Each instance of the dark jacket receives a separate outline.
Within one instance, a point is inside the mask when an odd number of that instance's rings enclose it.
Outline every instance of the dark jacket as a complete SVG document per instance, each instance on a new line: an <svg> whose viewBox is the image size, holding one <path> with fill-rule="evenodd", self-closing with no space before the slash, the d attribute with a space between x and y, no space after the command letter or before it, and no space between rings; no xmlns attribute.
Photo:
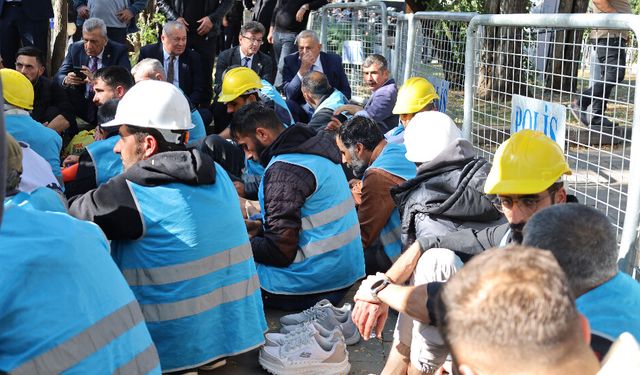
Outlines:
<svg viewBox="0 0 640 375"><path fill-rule="evenodd" d="M202 16L207 16L213 24L213 27L207 35L209 37L213 37L220 34L222 20L225 15L231 8L233 4L233 0L205 0L205 9L203 9ZM160 11L166 16L168 20L175 20L184 15L184 6L187 0L157 0L156 4ZM197 29L197 25L190 25L191 27Z"/></svg>
<svg viewBox="0 0 640 375"><path fill-rule="evenodd" d="M418 237L443 235L467 227L481 228L496 224L502 217L489 198L484 193L483 188L491 166L487 160L477 156L471 143L463 139L459 139L452 143L433 160L423 164L418 169L416 177L392 189L391 193L400 213L405 244L413 243Z"/></svg>
<svg viewBox="0 0 640 375"><path fill-rule="evenodd" d="M264 195L264 203L263 212L268 212L264 224L264 235L253 237L251 241L255 262L280 267L286 267L292 263L295 258L298 248L299 234L302 226L301 219L301 209L307 198L316 190L316 180L314 174L309 170L303 167L282 162L276 162L267 169L263 177ZM273 143L261 153L260 158L262 165L266 167L271 159L277 155L293 153L312 154L324 157L339 165L342 158L333 137L323 132L318 134L306 127L296 125L285 129Z"/></svg>
<svg viewBox="0 0 640 375"><path fill-rule="evenodd" d="M384 128L381 129L384 133L391 129L395 128L399 122L399 116L392 113L393 107L395 106L398 90L393 79L389 79L382 86L372 93L365 106L364 109L371 118L380 123L384 124Z"/></svg>
<svg viewBox="0 0 640 375"><path fill-rule="evenodd" d="M51 0L22 0L22 4L21 9L26 19L34 21L37 20L47 20L55 16L54 15L52 4ZM2 16L4 4L5 0L0 0L0 16Z"/></svg>
<svg viewBox="0 0 640 375"><path fill-rule="evenodd" d="M30 116L37 121L42 123L50 121L59 115L61 115L72 124L75 124L75 116L74 109L65 90L56 82L44 76L40 76L34 85L34 99L33 110Z"/></svg>
<svg viewBox="0 0 640 375"><path fill-rule="evenodd" d="M205 96L205 83L201 56L193 49L186 48L184 52L178 57L179 64L178 73L179 84L180 88L191 103L197 107L209 104ZM139 56L138 62L145 58L151 58L159 60L164 67L164 62L165 64L162 42L153 44L142 47Z"/></svg>
<svg viewBox="0 0 640 375"><path fill-rule="evenodd" d="M216 179L215 169L213 167L213 162L210 157L194 149L186 151L179 151L159 153L146 160L140 161L96 189L70 199L69 213L77 218L94 222L99 225L109 240L118 240L139 239L144 233L144 224L136 202L128 185L128 181L145 186L158 186L173 183L181 183L189 185L199 185L214 184ZM157 200L162 204L162 197Z"/></svg>
<svg viewBox="0 0 640 375"><path fill-rule="evenodd" d="M222 85L222 76L225 70L230 66L241 66L241 60L239 46L237 46L221 52L218 58L216 66L214 83L217 85ZM251 65L251 69L255 71L261 78L273 84L275 77L275 69L271 57L262 52L258 51L259 52L252 57Z"/></svg>
<svg viewBox="0 0 640 375"><path fill-rule="evenodd" d="M334 53L330 53L320 52L320 63L330 85L344 94L349 100L351 97L351 90L348 79L342 65L342 58ZM296 102L301 105L306 104L302 95L301 88L302 83L297 74L301 64L299 57L299 53L296 52L284 58L283 77L283 85L285 94L287 98Z"/></svg>
<svg viewBox="0 0 640 375"><path fill-rule="evenodd" d="M275 26L278 31L291 32L297 33L305 29L308 21L308 17L311 11L315 10L327 4L327 0L277 0L271 19L271 26ZM301 23L296 20L296 15L301 6L308 3L310 9L305 13L304 18ZM270 27L266 23L264 27Z"/></svg>

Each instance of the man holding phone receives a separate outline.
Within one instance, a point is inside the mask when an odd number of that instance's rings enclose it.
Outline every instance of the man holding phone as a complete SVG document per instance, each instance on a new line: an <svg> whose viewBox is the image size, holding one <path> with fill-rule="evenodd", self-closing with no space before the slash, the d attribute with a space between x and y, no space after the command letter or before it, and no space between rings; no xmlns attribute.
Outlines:
<svg viewBox="0 0 640 375"><path fill-rule="evenodd" d="M125 67L127 71L131 69L126 46L108 39L106 25L102 20L95 18L90 18L83 24L83 40L71 45L63 63L56 75L56 80L65 87L78 116L90 124L95 126L97 109L93 101L94 92L93 85L93 74L100 68L115 65Z"/></svg>

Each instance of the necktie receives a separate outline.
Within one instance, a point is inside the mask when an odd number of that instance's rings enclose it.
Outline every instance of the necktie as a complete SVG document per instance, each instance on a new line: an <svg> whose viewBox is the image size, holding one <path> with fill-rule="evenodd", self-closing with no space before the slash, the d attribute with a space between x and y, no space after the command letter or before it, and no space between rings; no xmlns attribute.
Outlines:
<svg viewBox="0 0 640 375"><path fill-rule="evenodd" d="M243 57L242 60L242 66L244 67L248 67L249 65L249 61L252 59L249 57Z"/></svg>
<svg viewBox="0 0 640 375"><path fill-rule="evenodd" d="M98 67L98 57L96 56L90 56L89 67L88 67L91 72L91 73L95 73L97 71ZM91 97L94 91L93 89L93 85L94 84L91 83L87 84L87 97Z"/></svg>
<svg viewBox="0 0 640 375"><path fill-rule="evenodd" d="M167 69L167 82L173 84L174 78L174 69L175 57L174 55L170 55L169 63Z"/></svg>

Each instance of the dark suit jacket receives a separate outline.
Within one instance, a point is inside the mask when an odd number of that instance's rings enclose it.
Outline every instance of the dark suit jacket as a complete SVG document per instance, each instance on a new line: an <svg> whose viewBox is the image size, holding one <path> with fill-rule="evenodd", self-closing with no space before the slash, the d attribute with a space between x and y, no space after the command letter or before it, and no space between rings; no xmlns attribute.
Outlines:
<svg viewBox="0 0 640 375"><path fill-rule="evenodd" d="M48 19L54 17L52 2L49 0L22 0L22 6L21 8L25 17L31 20L41 20ZM3 7L5 0L0 0L0 16L2 16Z"/></svg>
<svg viewBox="0 0 640 375"><path fill-rule="evenodd" d="M268 34L271 23L272 15L277 2L277 0L257 0L252 10L252 20L260 23L264 26L266 30L266 34Z"/></svg>
<svg viewBox="0 0 640 375"><path fill-rule="evenodd" d="M73 66L89 66L89 57L84 51L83 41L78 41L71 45L65 58L63 63L60 67L55 76L55 80L62 86L66 75L73 70ZM102 57L102 67L118 65L130 70L131 66L128 56L128 50L125 45L109 40L106 45ZM84 96L86 89L86 85L79 85L73 88Z"/></svg>
<svg viewBox="0 0 640 375"><path fill-rule="evenodd" d="M178 58L179 64L179 84L180 88L194 106L209 105L205 98L205 81L203 73L202 61L199 54L192 49L187 48ZM145 46L140 50L139 61L145 58L151 58L159 60L164 67L164 56L162 42Z"/></svg>
<svg viewBox="0 0 640 375"><path fill-rule="evenodd" d="M207 16L214 25L207 35L210 38L220 34L222 19L231 8L233 4L233 0L204 0L204 7L202 17ZM162 13L166 16L168 20L175 20L184 15L184 6L187 0L157 0L156 5L160 11ZM197 25L191 25L191 27L197 29Z"/></svg>
<svg viewBox="0 0 640 375"><path fill-rule="evenodd" d="M237 65L241 65L241 60L239 47L238 46L222 51L218 57L215 74L215 84L219 86L222 82L222 75L229 66ZM253 56L251 63L251 69L255 71L261 78L268 81L273 84L275 77L275 73L273 63L270 57L262 52L258 51L258 53Z"/></svg>
<svg viewBox="0 0 640 375"><path fill-rule="evenodd" d="M334 88L340 90L349 100L351 97L351 89L346 75L342 66L342 60L340 56L330 53L320 52L320 60L324 74L326 75L330 85ZM297 75L300 65L299 53L297 52L285 57L283 71L283 86L286 97L302 105L305 103L304 99L301 92L301 80Z"/></svg>

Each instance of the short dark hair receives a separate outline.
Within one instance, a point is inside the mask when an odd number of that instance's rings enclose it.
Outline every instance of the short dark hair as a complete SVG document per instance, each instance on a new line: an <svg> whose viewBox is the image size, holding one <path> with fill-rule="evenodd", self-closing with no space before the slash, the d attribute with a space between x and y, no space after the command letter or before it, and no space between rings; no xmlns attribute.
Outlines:
<svg viewBox="0 0 640 375"><path fill-rule="evenodd" d="M507 359L513 363L555 365L570 358L569 354L582 349L578 344L583 340L575 301L561 267L550 252L521 246L510 246L488 250L474 257L448 281L439 294L438 315L439 328L456 361L461 356L483 357L495 362Z"/></svg>
<svg viewBox="0 0 640 375"><path fill-rule="evenodd" d="M379 54L372 54L367 57L364 61L362 66L363 68L367 68L374 64L378 65L381 70L388 70L388 63L385 57Z"/></svg>
<svg viewBox="0 0 640 375"><path fill-rule="evenodd" d="M139 126L126 125L129 132L134 135L137 143L140 143L147 136L151 136L155 138L158 146L158 153L173 151L182 151L186 150L186 145L183 143L175 143L167 142L160 132L156 129L152 128L138 127ZM186 133L186 131L179 131L182 133Z"/></svg>
<svg viewBox="0 0 640 375"><path fill-rule="evenodd" d="M104 104L99 107L97 111L97 121L98 125L100 125L110 121L114 119L115 117L119 101L120 100L115 98L113 99L107 100ZM113 127L117 129L119 127ZM111 128L106 128L109 129Z"/></svg>
<svg viewBox="0 0 640 375"><path fill-rule="evenodd" d="M348 148L355 146L358 143L362 144L366 150L373 151L378 144L385 138L375 120L362 116L354 116L339 128L338 133L341 142Z"/></svg>
<svg viewBox="0 0 640 375"><path fill-rule="evenodd" d="M572 290L576 295L580 295L593 288L602 284L617 273L617 246L615 229L606 216L596 209L578 203L569 203L550 206L541 210L532 216L527 222L523 230L523 244L551 251L568 277Z"/></svg>
<svg viewBox="0 0 640 375"><path fill-rule="evenodd" d="M262 103L254 102L243 106L234 113L230 126L230 130L232 137L236 138L239 135L255 135L256 128L260 127L272 130L279 131L283 130L284 128L283 124L277 116L274 110L266 107Z"/></svg>
<svg viewBox="0 0 640 375"><path fill-rule="evenodd" d="M260 22L254 21L249 21L242 25L240 29L240 34L242 35L246 33L246 32L255 33L260 33L265 34L265 28Z"/></svg>
<svg viewBox="0 0 640 375"><path fill-rule="evenodd" d="M16 58L19 56L28 56L35 57L37 62L41 65L43 66L46 64L44 56L44 53L38 48L34 46L26 46L19 49L16 54Z"/></svg>
<svg viewBox="0 0 640 375"><path fill-rule="evenodd" d="M135 84L134 78L128 70L123 67L115 65L99 68L95 73L93 79L97 80L98 78L102 80L110 87L115 89L117 86L121 86L128 90Z"/></svg>
<svg viewBox="0 0 640 375"><path fill-rule="evenodd" d="M321 72L315 71L310 71L304 75L302 82L302 88L309 93L312 97L316 98L320 98L324 96L329 95L333 92L333 89L329 83L326 75Z"/></svg>

